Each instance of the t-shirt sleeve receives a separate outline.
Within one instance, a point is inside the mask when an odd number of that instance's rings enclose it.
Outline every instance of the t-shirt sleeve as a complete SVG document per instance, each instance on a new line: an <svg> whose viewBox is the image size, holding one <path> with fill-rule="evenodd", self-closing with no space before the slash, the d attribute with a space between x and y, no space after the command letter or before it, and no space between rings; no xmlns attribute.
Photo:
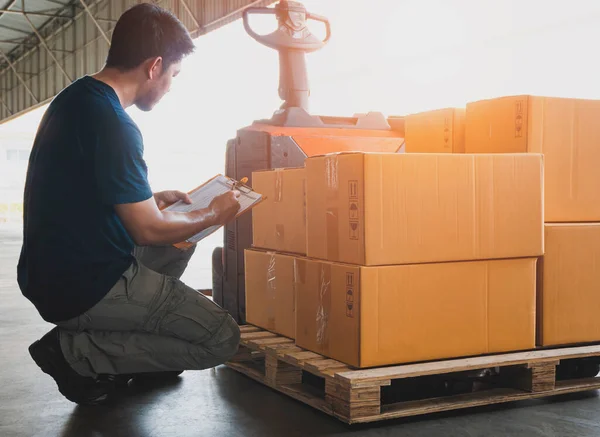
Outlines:
<svg viewBox="0 0 600 437"><path fill-rule="evenodd" d="M108 205L139 202L149 199L153 195L147 179L147 167L143 157L143 141L141 135L135 127L126 124L116 126L103 132L97 144L95 154L95 176L97 183L98 193L102 202Z"/></svg>

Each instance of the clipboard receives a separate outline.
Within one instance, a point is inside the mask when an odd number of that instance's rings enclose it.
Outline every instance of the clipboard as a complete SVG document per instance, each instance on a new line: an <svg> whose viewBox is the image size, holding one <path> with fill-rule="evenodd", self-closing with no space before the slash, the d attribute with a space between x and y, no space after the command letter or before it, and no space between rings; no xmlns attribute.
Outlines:
<svg viewBox="0 0 600 437"><path fill-rule="evenodd" d="M232 190L238 190L240 193L239 201L241 206L235 218L237 218L249 211L264 200L264 196L256 192L244 183L223 175L219 174L187 193L192 201L191 205L181 200L163 208L164 211L184 212L188 212L208 207L213 198ZM187 249L218 230L223 225L215 225L205 229L184 241L179 243L174 244L174 246L183 249Z"/></svg>

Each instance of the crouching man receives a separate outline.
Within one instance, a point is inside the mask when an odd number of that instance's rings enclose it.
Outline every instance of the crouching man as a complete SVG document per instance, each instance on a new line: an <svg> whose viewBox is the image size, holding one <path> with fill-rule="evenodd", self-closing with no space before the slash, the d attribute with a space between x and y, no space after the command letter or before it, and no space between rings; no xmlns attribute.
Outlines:
<svg viewBox="0 0 600 437"><path fill-rule="evenodd" d="M35 306L43 319L57 326L29 347L30 354L42 371L53 377L61 393L72 402L91 405L104 403L112 399L119 384L132 378L176 375L187 369L205 369L224 363L237 352L240 334L239 328L228 312L179 280L194 250L183 251L172 246L213 225L221 225L231 221L239 210L238 193L233 191L214 199L208 208L188 213L164 212L161 207L181 199L189 202L187 195L177 191L153 193L148 183L141 132L124 110L133 105L147 112L162 98L181 69L181 59L193 52L194 44L187 31L174 15L152 4L142 3L125 12L116 25L105 67L98 73L80 78L66 88L51 102L39 126L30 159L24 196L24 239L18 267L18 282L23 293Z"/></svg>

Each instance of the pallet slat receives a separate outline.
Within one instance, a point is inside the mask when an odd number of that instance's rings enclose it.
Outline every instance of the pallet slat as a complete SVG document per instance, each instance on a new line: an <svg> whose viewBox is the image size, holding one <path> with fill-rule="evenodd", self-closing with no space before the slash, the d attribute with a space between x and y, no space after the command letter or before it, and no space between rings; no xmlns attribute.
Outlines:
<svg viewBox="0 0 600 437"><path fill-rule="evenodd" d="M438 398L390 405L383 407L381 413L370 417L365 416L353 421L353 423L365 423L383 420L429 414L440 412L504 403L530 399L536 399L578 392L600 389L600 381L580 380L575 383L565 383L561 385L557 384L557 388L549 392L530 393L512 389L494 389L478 393L473 393L446 398Z"/></svg>
<svg viewBox="0 0 600 437"><path fill-rule="evenodd" d="M600 378L560 381L556 381L556 367L562 359L582 358L595 356L600 358L600 345L543 350L414 364L371 369L354 370L343 363L297 347L291 339L250 326L243 329L240 351L227 366L265 385L349 424L370 422L501 403L552 396L569 393L600 389ZM393 390L404 380L424 377L465 376L466 372L481 369L500 369L485 389L459 394L451 394L441 397L431 396L421 400L406 400L401 402L384 394L383 390ZM303 380L303 372L308 372L323 380L324 384L319 388Z"/></svg>
<svg viewBox="0 0 600 437"><path fill-rule="evenodd" d="M263 331L261 329L255 326L251 325L243 325L241 326L240 327L240 331L242 335L242 338L244 333L255 332Z"/></svg>
<svg viewBox="0 0 600 437"><path fill-rule="evenodd" d="M253 346L256 348L264 350L267 346L276 345L289 345L294 346L293 340L283 337L274 337L272 338L263 338L252 340L248 340L247 343L249 346Z"/></svg>
<svg viewBox="0 0 600 437"><path fill-rule="evenodd" d="M491 367L508 366L558 360L563 359L582 358L600 355L600 345L523 352L470 358L448 360L387 367L336 373L336 377L351 385L357 383L376 382L380 380L398 379L454 372L482 369Z"/></svg>

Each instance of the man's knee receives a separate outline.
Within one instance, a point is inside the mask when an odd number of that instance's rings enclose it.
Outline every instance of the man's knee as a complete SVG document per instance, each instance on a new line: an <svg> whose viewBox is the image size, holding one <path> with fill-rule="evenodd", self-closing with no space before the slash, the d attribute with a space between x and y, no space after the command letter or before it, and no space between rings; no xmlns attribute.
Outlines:
<svg viewBox="0 0 600 437"><path fill-rule="evenodd" d="M240 329L238 325L231 316L227 316L219 331L215 335L210 344L210 350L213 355L219 358L224 362L225 362L232 358L238 351L240 340Z"/></svg>

